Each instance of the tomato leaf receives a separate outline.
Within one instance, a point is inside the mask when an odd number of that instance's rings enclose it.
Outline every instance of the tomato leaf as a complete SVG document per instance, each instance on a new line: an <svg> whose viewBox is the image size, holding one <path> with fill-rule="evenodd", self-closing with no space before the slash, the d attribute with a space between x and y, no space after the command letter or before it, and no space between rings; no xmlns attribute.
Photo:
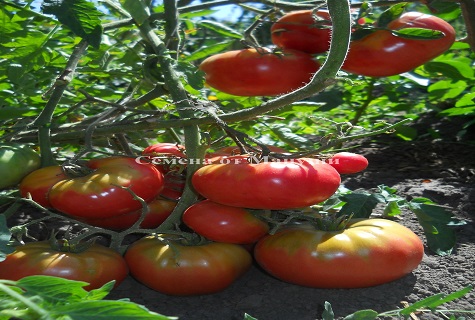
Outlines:
<svg viewBox="0 0 475 320"><path fill-rule="evenodd" d="M467 65L463 61L449 60L439 60L435 61L431 61L425 64L424 68L427 72L432 73L441 74L446 77L455 80L459 80L472 79L474 76L474 69Z"/></svg>
<svg viewBox="0 0 475 320"><path fill-rule="evenodd" d="M7 254L11 253L16 249L8 244L11 238L11 233L7 225L6 218L5 214L0 214L0 261L4 260Z"/></svg>
<svg viewBox="0 0 475 320"><path fill-rule="evenodd" d="M45 0L42 5L42 9L45 14L53 14L60 22L68 27L78 36L84 39L95 48L99 48L101 42L103 30L100 18L103 14L98 10L94 4L85 0Z"/></svg>
<svg viewBox="0 0 475 320"><path fill-rule="evenodd" d="M377 319L379 313L371 309L365 309L367 310L362 310L356 311L356 312L345 317L343 320L370 320Z"/></svg>
<svg viewBox="0 0 475 320"><path fill-rule="evenodd" d="M341 209L338 214L340 216L348 216L352 215L353 218L369 218L372 212L378 203L384 203L385 201L384 197L379 194L374 194L354 192L354 193L347 194L340 196L340 199L345 202L346 202Z"/></svg>
<svg viewBox="0 0 475 320"><path fill-rule="evenodd" d="M371 27L364 27L362 28L357 28L351 35L351 41L356 41L361 39L367 36L372 34L378 30L378 29Z"/></svg>
<svg viewBox="0 0 475 320"><path fill-rule="evenodd" d="M400 16L401 16L404 11L405 7L409 4L406 2L402 2L394 5L389 8L382 13L378 19L376 25L378 27L385 27L392 21L396 19Z"/></svg>
<svg viewBox="0 0 475 320"><path fill-rule="evenodd" d="M72 319L79 320L101 319L108 320L112 317L116 320L145 319L167 320L178 319L175 317L169 317L152 312L147 309L143 306L132 303L133 302L123 301L102 300L100 301L84 301L55 307L51 314L56 318L68 316Z"/></svg>
<svg viewBox="0 0 475 320"><path fill-rule="evenodd" d="M444 37L444 33L440 31L436 30L429 29L423 28L404 28L396 30L391 30L391 33L395 36L408 39L425 40L439 39Z"/></svg>
<svg viewBox="0 0 475 320"><path fill-rule="evenodd" d="M455 231L450 227L464 224L466 223L455 218L444 208L433 204L419 203L415 201L408 202L409 209L414 212L418 220L424 231L427 241L428 247L434 252L439 255L449 255L452 251L456 243Z"/></svg>
<svg viewBox="0 0 475 320"><path fill-rule="evenodd" d="M232 43L232 41L225 41L223 42L222 42L207 46L200 48L185 58L186 61L192 61L205 58L212 55L223 51L227 49Z"/></svg>
<svg viewBox="0 0 475 320"><path fill-rule="evenodd" d="M227 26L223 24L213 21L208 20L204 20L199 22L199 24L203 27L213 31L223 36L237 39L241 39L242 38L242 34Z"/></svg>
<svg viewBox="0 0 475 320"><path fill-rule="evenodd" d="M324 306L324 310L322 314L322 320L334 320L334 313L332 309L331 304L327 301L325 301Z"/></svg>
<svg viewBox="0 0 475 320"><path fill-rule="evenodd" d="M269 126L272 131L278 138L294 148L301 149L306 149L312 145L312 142L305 138L299 135L295 134L289 126L285 124L278 124L274 123L269 125Z"/></svg>
<svg viewBox="0 0 475 320"><path fill-rule="evenodd" d="M253 317L246 313L244 315L244 320L258 320L258 319Z"/></svg>

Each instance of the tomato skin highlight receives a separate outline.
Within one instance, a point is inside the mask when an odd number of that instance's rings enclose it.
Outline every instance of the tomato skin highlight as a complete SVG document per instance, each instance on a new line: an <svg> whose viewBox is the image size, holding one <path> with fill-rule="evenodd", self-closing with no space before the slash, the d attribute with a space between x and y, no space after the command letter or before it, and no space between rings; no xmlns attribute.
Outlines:
<svg viewBox="0 0 475 320"><path fill-rule="evenodd" d="M234 244L213 242L201 245L193 246L182 245L171 237L165 237L171 245L152 236L143 238L133 243L125 254L125 258L129 266L131 275L139 281L152 289L165 294L183 296L207 294L215 293L224 290L251 267L252 259L248 251L239 245Z"/></svg>
<svg viewBox="0 0 475 320"><path fill-rule="evenodd" d="M331 34L331 29L319 26L313 16L313 10L299 10L287 13L273 24L271 28L271 39L274 44L281 48L297 50L311 54L323 53L329 50ZM315 13L316 15L324 20L331 20L328 11L320 10ZM331 23L323 23L326 25L331 25Z"/></svg>
<svg viewBox="0 0 475 320"><path fill-rule="evenodd" d="M117 216L141 209L142 205L140 201L134 199L131 193L122 187L130 188L135 194L147 202L152 200L162 191L164 184L163 174L152 165L147 163L137 163L134 158L122 157L109 157L111 158L93 159L87 162L87 166L95 171L85 176L65 179L55 184L49 191L48 198L53 208L77 218L107 218Z"/></svg>
<svg viewBox="0 0 475 320"><path fill-rule="evenodd" d="M0 263L0 279L6 279L15 281L27 276L34 275L45 275L61 277L66 279L89 282L89 286L83 287L87 290L96 289L110 281L115 280L115 286L117 286L124 280L128 273L128 267L124 259L120 254L109 248L96 244L94 244L83 252L77 253L59 251L52 249L48 241L41 241L39 242L31 242L17 247L13 253L7 255L6 259Z"/></svg>
<svg viewBox="0 0 475 320"><path fill-rule="evenodd" d="M265 48L261 48L260 53L254 49L250 49L236 50L218 54L209 57L202 62L199 67L205 74L205 78L206 82L209 86L226 93L238 96L274 96L288 93L303 86L310 81L314 73L319 69L320 65L312 56L302 52L294 50L284 50L282 54L278 55Z"/></svg>
<svg viewBox="0 0 475 320"><path fill-rule="evenodd" d="M366 169L368 165L368 160L362 155L349 152L339 152L334 155L329 159L327 161L330 165L336 169L340 174L351 174L360 172Z"/></svg>
<svg viewBox="0 0 475 320"><path fill-rule="evenodd" d="M268 224L251 214L250 212L243 208L227 206L213 202L209 200L205 200L194 204L185 211L182 218L185 224L199 234L210 240L220 242L240 244L250 244L255 242L268 233L269 229Z"/></svg>
<svg viewBox="0 0 475 320"><path fill-rule="evenodd" d="M319 203L329 198L338 188L341 181L340 176L336 170L328 164L320 160L304 158L289 162L264 162L255 164L242 161L241 156L236 156L237 163L207 165L197 170L192 178L192 183L196 191L206 198L218 203L230 206L257 209L266 209L273 210L299 208Z"/></svg>
<svg viewBox="0 0 475 320"><path fill-rule="evenodd" d="M422 241L409 229L393 221L382 219L353 219L347 228L341 231L321 231L309 226L303 227L291 227L282 230L273 235L266 236L257 243L254 250L254 257L261 267L269 273L279 279L287 282L309 287L324 288L360 288L378 285L398 279L409 273L419 265L423 257L424 249Z"/></svg>
<svg viewBox="0 0 475 320"><path fill-rule="evenodd" d="M443 53L451 47L455 40L455 30L449 23L437 17L431 15L415 12L407 12L388 24L387 29L396 30L403 28L426 28L440 31L444 33L444 38L427 40L407 39L392 35L391 31L383 30L379 30L361 39L351 42L347 57L342 67L342 70L359 75L378 77L390 76L399 74L410 71L419 66L429 61Z"/></svg>

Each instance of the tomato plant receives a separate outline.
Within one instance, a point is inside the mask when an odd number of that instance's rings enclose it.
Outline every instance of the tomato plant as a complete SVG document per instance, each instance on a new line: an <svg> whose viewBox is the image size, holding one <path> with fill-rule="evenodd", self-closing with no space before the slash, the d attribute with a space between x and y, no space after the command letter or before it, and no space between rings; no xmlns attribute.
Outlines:
<svg viewBox="0 0 475 320"><path fill-rule="evenodd" d="M46 204L66 214L81 218L107 218L124 214L140 209L142 205L140 201L136 200L127 188L146 201L152 201L161 191L164 184L163 174L156 169L153 165L145 163L141 164L136 162L134 158L120 157L112 157L108 158L88 160L87 167L91 172L78 177L69 177L58 167L47 167L38 172L34 172L25 178L20 187L22 194L30 193L35 201Z"/></svg>
<svg viewBox="0 0 475 320"><path fill-rule="evenodd" d="M0 189L13 186L19 183L26 175L40 167L40 158L38 154L29 147L21 144L13 143L0 145L0 174L1 178L0 183Z"/></svg>
<svg viewBox="0 0 475 320"><path fill-rule="evenodd" d="M300 10L287 13L273 24L271 28L271 39L274 44L281 48L298 50L304 52L312 54L322 53L328 51L330 45L331 31L329 27L331 24L330 14L325 10L319 10L315 12L312 10Z"/></svg>
<svg viewBox="0 0 475 320"><path fill-rule="evenodd" d="M327 163L314 159L303 158L292 161L280 161L272 162L250 163L237 156L237 163L232 162L233 158L229 157L230 163L216 164L207 165L196 171L192 178L192 184L198 193L215 202L230 206L258 209L283 209L298 208L316 204L327 199L337 190L341 180L337 171Z"/></svg>
<svg viewBox="0 0 475 320"><path fill-rule="evenodd" d="M88 282L90 284L85 289L95 289L100 287L110 281L115 280L115 286L119 285L128 273L128 268L126 262L120 254L109 248L97 244L93 244L83 251L79 252L71 252L67 246L63 247L64 251L53 249L48 241L40 241L27 243L16 247L14 252L8 255L4 261L0 262L0 279L18 280L24 277L34 275L44 275L55 276L73 280Z"/></svg>
<svg viewBox="0 0 475 320"><path fill-rule="evenodd" d="M366 169L368 165L368 160L362 155L349 152L340 152L335 154L330 158L326 161L333 167L341 174L349 174L356 173L362 171Z"/></svg>
<svg viewBox="0 0 475 320"><path fill-rule="evenodd" d="M255 259L267 272L284 281L305 286L323 288L354 288L374 286L398 279L409 273L418 266L423 257L424 249L422 241L409 229L393 221L382 219L353 219L344 230L336 231L327 231L317 230L309 225L292 227L280 231L273 235L266 236L256 244L254 252Z"/></svg>
<svg viewBox="0 0 475 320"><path fill-rule="evenodd" d="M347 57L341 69L355 74L376 77L390 76L407 72L423 64L440 55L451 47L455 40L455 30L449 23L435 16L430 15L417 12L408 12L403 14L398 18L390 22L387 26L387 30L378 30L360 39L351 42ZM443 37L436 39L410 39L393 34L392 30L401 31L407 28L421 28L430 29L443 32Z"/></svg>
<svg viewBox="0 0 475 320"><path fill-rule="evenodd" d="M216 150L211 154L209 156L229 155L233 155L240 154L240 148L236 146L229 146L221 148L220 148ZM272 152L281 153L286 153L287 151L286 149L279 147L271 145L267 145L266 147Z"/></svg>
<svg viewBox="0 0 475 320"><path fill-rule="evenodd" d="M205 200L194 204L185 211L182 218L185 224L199 234L212 241L241 244L247 244L255 242L265 235L269 230L268 224L255 216L247 210L243 208L233 207L220 204L207 200Z"/></svg>
<svg viewBox="0 0 475 320"><path fill-rule="evenodd" d="M211 242L200 245L185 245L170 236L160 238L149 236L134 242L129 248L125 255L125 259L129 266L131 275L144 284L153 289L166 294L183 296L215 293L225 289L250 268L252 261L251 255L242 247L236 244Z"/></svg>
<svg viewBox="0 0 475 320"><path fill-rule="evenodd" d="M204 60L199 67L205 74L206 83L211 87L226 93L239 96L272 96L284 94L301 87L310 81L314 73L319 69L320 65L313 57L305 53L294 50L284 50L280 53L274 53L264 47L258 50L252 49L235 50L214 55Z"/></svg>

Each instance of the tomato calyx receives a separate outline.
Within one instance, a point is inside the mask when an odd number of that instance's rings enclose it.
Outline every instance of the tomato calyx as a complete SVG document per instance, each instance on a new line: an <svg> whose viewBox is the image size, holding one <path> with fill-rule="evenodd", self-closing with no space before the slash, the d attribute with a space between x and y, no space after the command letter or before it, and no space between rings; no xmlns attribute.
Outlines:
<svg viewBox="0 0 475 320"><path fill-rule="evenodd" d="M57 232L53 232L51 236L48 240L49 244L53 250L60 252L81 253L86 251L94 245L97 238L93 238L86 241L77 241L65 239L56 239Z"/></svg>
<svg viewBox="0 0 475 320"><path fill-rule="evenodd" d="M61 166L63 172L69 179L87 176L89 174L95 171L95 170L91 168L86 165L86 162L82 161L78 161L74 162L66 162L63 164Z"/></svg>

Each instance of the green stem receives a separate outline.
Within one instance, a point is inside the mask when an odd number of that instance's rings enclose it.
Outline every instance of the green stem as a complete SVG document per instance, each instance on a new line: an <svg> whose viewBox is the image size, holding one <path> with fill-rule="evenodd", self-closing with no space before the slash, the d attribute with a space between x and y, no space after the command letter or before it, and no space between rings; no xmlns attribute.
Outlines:
<svg viewBox="0 0 475 320"><path fill-rule="evenodd" d="M362 105L357 109L354 117L351 121L351 125L356 125L369 106L370 104L374 99L373 90L374 90L374 86L376 81L375 78L371 78L368 84L366 98Z"/></svg>
<svg viewBox="0 0 475 320"><path fill-rule="evenodd" d="M52 151L51 134L51 125L53 114L67 87L73 78L73 74L79 62L79 60L85 51L88 45L86 41L82 40L75 48L62 73L56 80L53 86L51 95L44 108L33 124L38 130L38 139L41 155L41 163L42 167L49 166L56 164Z"/></svg>
<svg viewBox="0 0 475 320"><path fill-rule="evenodd" d="M39 316L38 318L45 319L45 320L50 319L52 319L47 310L46 310L42 308L38 305L33 302L29 299L23 296L10 288L1 281L0 284L0 291L2 291L8 295L24 304L29 310L33 312Z"/></svg>

